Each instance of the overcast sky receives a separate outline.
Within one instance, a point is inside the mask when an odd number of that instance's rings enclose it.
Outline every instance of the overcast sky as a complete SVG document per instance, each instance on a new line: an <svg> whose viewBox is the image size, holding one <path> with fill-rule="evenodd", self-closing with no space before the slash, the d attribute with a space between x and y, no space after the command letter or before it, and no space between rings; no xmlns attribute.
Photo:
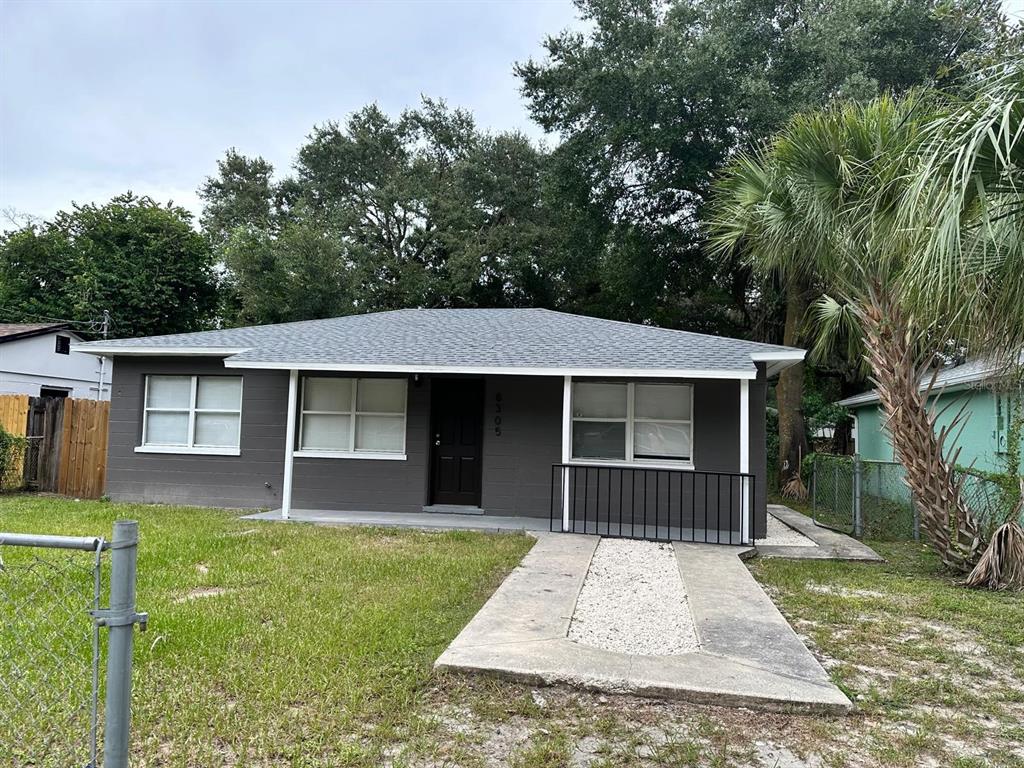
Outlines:
<svg viewBox="0 0 1024 768"><path fill-rule="evenodd" d="M542 134L527 116L512 69L515 61L542 54L542 38L576 22L570 0L535 0L515 2L93 2L85 0L55 3L0 0L0 208L46 217L75 202L102 201L127 189L199 211L196 189L228 147L265 157L285 172L312 125L343 117L373 100L393 114L429 95L472 110L481 126L496 129L519 128L538 138ZM0 216L0 230L10 227Z"/></svg>
<svg viewBox="0 0 1024 768"><path fill-rule="evenodd" d="M512 63L540 54L543 37L578 23L570 0L521 0L486 2L242 2L53 2L0 0L0 208L45 218L75 202L101 202L127 189L199 211L196 189L228 147L266 157L282 172L289 168L295 152L314 124L340 118L374 100L392 114L418 102L421 93L470 109L483 127L501 130L519 128L538 138L541 131L529 121L512 72ZM1013 14L1024 13L1024 0L1008 0L1006 7ZM0 215L0 230L10 224Z"/></svg>

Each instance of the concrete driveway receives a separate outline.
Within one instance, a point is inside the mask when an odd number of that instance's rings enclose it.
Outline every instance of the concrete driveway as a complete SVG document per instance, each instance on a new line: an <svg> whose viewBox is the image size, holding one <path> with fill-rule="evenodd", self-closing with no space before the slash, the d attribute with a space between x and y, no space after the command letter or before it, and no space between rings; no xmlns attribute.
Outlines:
<svg viewBox="0 0 1024 768"><path fill-rule="evenodd" d="M490 674L534 684L566 684L590 689L678 699L701 703L753 707L782 711L845 713L853 708L846 696L836 687L748 571L739 556L753 550L714 545L674 544L674 550L698 642L698 650L677 655L651 656L610 651L570 641L569 631L579 596L600 538L596 536L540 533L536 545L434 664L439 669Z"/></svg>

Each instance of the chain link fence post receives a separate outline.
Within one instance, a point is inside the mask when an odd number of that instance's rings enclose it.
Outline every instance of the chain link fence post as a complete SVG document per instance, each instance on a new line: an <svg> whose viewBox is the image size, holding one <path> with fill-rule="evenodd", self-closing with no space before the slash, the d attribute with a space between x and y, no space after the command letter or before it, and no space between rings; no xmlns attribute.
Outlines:
<svg viewBox="0 0 1024 768"><path fill-rule="evenodd" d="M818 482L818 460L816 455L812 461L811 495L812 519L817 520L817 511L816 506Z"/></svg>
<svg viewBox="0 0 1024 768"><path fill-rule="evenodd" d="M128 768L130 733L130 705L132 681L133 624L140 623L145 629L146 615L136 613L136 579L138 536L138 525L136 521L120 520L115 522L111 544L110 596L109 609L97 612L97 620L109 629L108 644L104 740L104 768Z"/></svg>
<svg viewBox="0 0 1024 768"><path fill-rule="evenodd" d="M859 455L855 455L852 462L853 470L852 492L853 510L853 535L857 538L863 538L864 526L862 504L862 463Z"/></svg>

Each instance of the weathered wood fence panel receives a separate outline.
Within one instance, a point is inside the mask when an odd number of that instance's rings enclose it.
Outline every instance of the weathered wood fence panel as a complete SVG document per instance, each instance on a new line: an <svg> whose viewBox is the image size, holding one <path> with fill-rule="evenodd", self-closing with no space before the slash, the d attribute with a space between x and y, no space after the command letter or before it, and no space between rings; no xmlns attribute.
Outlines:
<svg viewBox="0 0 1024 768"><path fill-rule="evenodd" d="M89 498L97 498L102 495L105 483L109 406L109 402L103 401L67 399L65 403L58 487L57 491L61 494Z"/></svg>
<svg viewBox="0 0 1024 768"><path fill-rule="evenodd" d="M26 487L31 490L47 491L85 498L97 498L104 494L109 413L109 402L66 398L34 398L23 395L0 395L0 422L11 434L29 436L29 446L25 457L23 473Z"/></svg>
<svg viewBox="0 0 1024 768"><path fill-rule="evenodd" d="M63 428L64 400L56 398L32 398L30 404L27 417L29 442L27 451L24 478L26 487L31 490L56 491L59 477L59 445Z"/></svg>

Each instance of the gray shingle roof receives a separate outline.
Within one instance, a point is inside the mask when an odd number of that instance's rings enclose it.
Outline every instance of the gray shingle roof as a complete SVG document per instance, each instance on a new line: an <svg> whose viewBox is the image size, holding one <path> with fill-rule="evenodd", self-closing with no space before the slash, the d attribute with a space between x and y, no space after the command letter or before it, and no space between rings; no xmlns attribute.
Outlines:
<svg viewBox="0 0 1024 768"><path fill-rule="evenodd" d="M936 393L942 390L954 390L970 385L982 385L992 383L1011 372L1012 366L1007 366L1006 362L988 358L975 358L958 365L952 365L938 370L932 390ZM837 401L837 406L854 407L880 402L877 390L872 390ZM931 382L932 372L928 372L921 377L920 388L922 392ZM1018 365L1024 367L1024 350L1018 355Z"/></svg>
<svg viewBox="0 0 1024 768"><path fill-rule="evenodd" d="M411 309L281 324L80 344L75 349L99 354L188 353L225 354L228 367L364 368L370 366L403 370L470 369L474 371L493 369L566 370L724 371L753 373L753 355L777 359L777 366L800 358L802 351L793 348L593 318L540 309Z"/></svg>

